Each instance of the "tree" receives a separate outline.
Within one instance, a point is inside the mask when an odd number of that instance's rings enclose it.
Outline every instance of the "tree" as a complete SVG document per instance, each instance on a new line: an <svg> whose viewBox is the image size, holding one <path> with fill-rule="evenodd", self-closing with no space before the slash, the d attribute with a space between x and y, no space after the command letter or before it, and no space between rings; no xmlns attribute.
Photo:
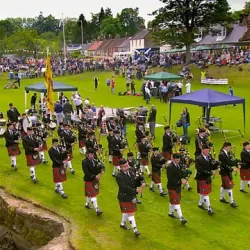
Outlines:
<svg viewBox="0 0 250 250"><path fill-rule="evenodd" d="M166 5L152 13L156 17L153 21L153 35L154 40L160 44L164 44L168 43L174 46L186 46L186 63L190 63L190 55L191 45L194 41L195 35L200 27L209 30L213 24L224 24L230 21L231 17L229 12L230 8L227 0L181 0L177 1L169 0L159 0Z"/></svg>
<svg viewBox="0 0 250 250"><path fill-rule="evenodd" d="M100 33L102 37L107 38L114 38L118 36L120 36L122 30L121 26L120 21L118 18L108 17L107 18L103 20L100 29Z"/></svg>
<svg viewBox="0 0 250 250"><path fill-rule="evenodd" d="M132 9L134 8L126 8L122 10L120 14L117 15L120 21L122 29L122 36L132 36L142 28L145 28L145 21L143 18L139 16L139 10L138 8Z"/></svg>

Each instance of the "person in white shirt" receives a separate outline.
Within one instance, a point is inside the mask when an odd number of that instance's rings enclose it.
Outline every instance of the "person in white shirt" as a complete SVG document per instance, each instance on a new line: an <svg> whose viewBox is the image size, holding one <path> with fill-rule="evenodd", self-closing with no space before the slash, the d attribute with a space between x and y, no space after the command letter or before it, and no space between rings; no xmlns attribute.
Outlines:
<svg viewBox="0 0 250 250"><path fill-rule="evenodd" d="M84 105L85 103L85 107L89 106L90 102L89 100L90 98L89 97L85 100Z"/></svg>
<svg viewBox="0 0 250 250"><path fill-rule="evenodd" d="M146 99L146 103L149 103L151 96L151 94L149 89L146 85L145 87L145 91Z"/></svg>
<svg viewBox="0 0 250 250"><path fill-rule="evenodd" d="M79 115L79 114L80 109L82 114L83 112L82 99L83 98L79 97L80 96L75 94L72 96L72 100L74 103L77 111L77 115Z"/></svg>
<svg viewBox="0 0 250 250"><path fill-rule="evenodd" d="M179 89L179 94L182 95L182 91L183 83L182 82L178 82L177 85Z"/></svg>
<svg viewBox="0 0 250 250"><path fill-rule="evenodd" d="M187 82L186 87L186 93L191 93L191 83L189 82Z"/></svg>

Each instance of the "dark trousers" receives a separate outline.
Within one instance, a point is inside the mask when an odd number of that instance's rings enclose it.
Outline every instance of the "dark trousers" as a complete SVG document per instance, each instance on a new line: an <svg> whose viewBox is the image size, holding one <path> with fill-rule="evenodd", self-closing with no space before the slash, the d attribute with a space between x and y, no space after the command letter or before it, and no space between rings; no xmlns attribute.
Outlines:
<svg viewBox="0 0 250 250"><path fill-rule="evenodd" d="M79 115L79 111L81 110L82 114L84 112L83 109L82 103L81 105L77 106L76 105L77 115Z"/></svg>

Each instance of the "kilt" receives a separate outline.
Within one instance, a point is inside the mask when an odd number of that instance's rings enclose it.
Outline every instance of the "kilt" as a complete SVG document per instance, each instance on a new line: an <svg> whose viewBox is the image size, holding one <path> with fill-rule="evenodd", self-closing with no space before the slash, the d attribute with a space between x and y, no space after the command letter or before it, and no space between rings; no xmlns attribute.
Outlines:
<svg viewBox="0 0 250 250"><path fill-rule="evenodd" d="M79 140L79 148L83 148L85 145L83 138L82 140Z"/></svg>
<svg viewBox="0 0 250 250"><path fill-rule="evenodd" d="M28 168L29 167L33 167L38 165L42 162L41 161L38 154L34 155L36 156L36 159L34 159L33 155L26 155L26 160Z"/></svg>
<svg viewBox="0 0 250 250"><path fill-rule="evenodd" d="M39 151L43 152L41 151L47 151L48 147L47 149L47 143L44 143L40 149Z"/></svg>
<svg viewBox="0 0 250 250"><path fill-rule="evenodd" d="M112 158L112 162L114 166L118 167L119 166L119 162L120 158L117 156L113 156Z"/></svg>
<svg viewBox="0 0 250 250"><path fill-rule="evenodd" d="M60 167L62 168L53 168L53 179L54 183L56 183L63 182L67 180L66 174L66 170L65 167Z"/></svg>
<svg viewBox="0 0 250 250"><path fill-rule="evenodd" d="M201 194L202 195L209 195L211 192L212 191L211 184L207 184L206 180L197 180L197 193Z"/></svg>
<svg viewBox="0 0 250 250"><path fill-rule="evenodd" d="M222 182L222 187L227 190L232 189L234 187L234 183L233 180L230 179L229 176L221 176Z"/></svg>
<svg viewBox="0 0 250 250"><path fill-rule="evenodd" d="M66 160L71 161L73 158L73 154L71 153L72 154L68 154L68 159Z"/></svg>
<svg viewBox="0 0 250 250"><path fill-rule="evenodd" d="M156 184L162 183L161 182L161 178L160 173L156 172L153 172L152 175L152 181Z"/></svg>
<svg viewBox="0 0 250 250"><path fill-rule="evenodd" d="M8 155L11 156L16 156L21 154L21 152L19 148L18 144L16 144L12 146L7 148L8 152Z"/></svg>
<svg viewBox="0 0 250 250"><path fill-rule="evenodd" d="M129 202L125 202L119 201L120 208L122 213L134 213L136 210L136 203Z"/></svg>
<svg viewBox="0 0 250 250"><path fill-rule="evenodd" d="M94 183L92 182L85 182L85 196L88 197L96 197L99 193L99 183L96 184L98 185L94 185Z"/></svg>
<svg viewBox="0 0 250 250"><path fill-rule="evenodd" d="M175 205L179 205L181 200L181 192L177 193L179 192L176 192L176 190L168 190L169 196L170 204Z"/></svg>
<svg viewBox="0 0 250 250"><path fill-rule="evenodd" d="M241 180L246 181L250 181L250 169L244 169L240 168L240 174Z"/></svg>
<svg viewBox="0 0 250 250"><path fill-rule="evenodd" d="M143 166L147 166L149 163L148 158L142 158L140 162L141 165Z"/></svg>
<svg viewBox="0 0 250 250"><path fill-rule="evenodd" d="M162 156L168 160L171 160L171 153L166 151L164 152L162 152Z"/></svg>

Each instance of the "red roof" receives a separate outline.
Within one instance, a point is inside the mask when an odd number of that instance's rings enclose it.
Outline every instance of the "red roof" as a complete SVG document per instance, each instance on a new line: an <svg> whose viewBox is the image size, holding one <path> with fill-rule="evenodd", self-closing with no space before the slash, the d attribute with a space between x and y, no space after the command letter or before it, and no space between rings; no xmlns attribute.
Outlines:
<svg viewBox="0 0 250 250"><path fill-rule="evenodd" d="M98 49L101 45L103 42L104 41L96 41L95 43L94 41L88 49L88 51L94 51Z"/></svg>

